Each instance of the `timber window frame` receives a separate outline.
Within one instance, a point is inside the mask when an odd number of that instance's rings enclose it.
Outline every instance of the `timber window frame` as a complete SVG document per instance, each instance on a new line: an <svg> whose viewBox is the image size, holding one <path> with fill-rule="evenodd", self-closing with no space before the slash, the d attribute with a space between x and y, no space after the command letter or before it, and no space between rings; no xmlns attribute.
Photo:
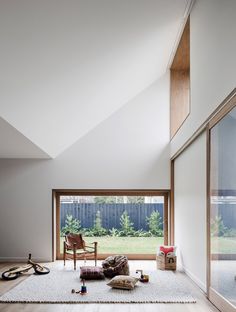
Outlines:
<svg viewBox="0 0 236 312"><path fill-rule="evenodd" d="M52 191L53 213L53 221L52 242L53 246L52 251L52 260L60 260L64 257L60 252L60 196L123 196L164 196L164 216L163 220L164 230L164 244L168 246L169 240L169 227L170 229L169 220L169 210L170 190L122 190L118 189L110 190L111 189L103 190L78 190L72 189L68 190L56 189ZM156 258L156 254L126 254L130 260L153 260ZM98 254L98 259L102 260L104 259L111 254Z"/></svg>

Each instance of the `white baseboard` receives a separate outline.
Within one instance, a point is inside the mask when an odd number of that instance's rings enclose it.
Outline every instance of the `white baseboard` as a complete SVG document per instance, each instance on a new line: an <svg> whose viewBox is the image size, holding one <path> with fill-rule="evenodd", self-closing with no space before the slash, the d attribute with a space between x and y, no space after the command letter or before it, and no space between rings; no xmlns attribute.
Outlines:
<svg viewBox="0 0 236 312"><path fill-rule="evenodd" d="M7 262L11 263L14 262L18 262L23 263L27 262L28 258L29 257L0 257L0 263ZM41 257L36 258L32 257L32 260L36 262L52 262L52 259Z"/></svg>
<svg viewBox="0 0 236 312"><path fill-rule="evenodd" d="M205 284L197 277L190 271L186 268L183 266L181 266L181 268L190 279L205 293L207 292L207 289L206 284Z"/></svg>

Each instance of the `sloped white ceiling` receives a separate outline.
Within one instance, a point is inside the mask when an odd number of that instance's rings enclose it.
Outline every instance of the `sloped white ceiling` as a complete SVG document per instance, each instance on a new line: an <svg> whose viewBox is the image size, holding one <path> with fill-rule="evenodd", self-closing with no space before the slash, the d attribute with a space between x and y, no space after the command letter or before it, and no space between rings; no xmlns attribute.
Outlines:
<svg viewBox="0 0 236 312"><path fill-rule="evenodd" d="M50 156L55 157L147 87L165 72L186 8L189 0L39 0L0 0L0 7L0 116Z"/></svg>
<svg viewBox="0 0 236 312"><path fill-rule="evenodd" d="M50 158L50 156L48 155L22 134L3 119L0 116L0 158Z"/></svg>

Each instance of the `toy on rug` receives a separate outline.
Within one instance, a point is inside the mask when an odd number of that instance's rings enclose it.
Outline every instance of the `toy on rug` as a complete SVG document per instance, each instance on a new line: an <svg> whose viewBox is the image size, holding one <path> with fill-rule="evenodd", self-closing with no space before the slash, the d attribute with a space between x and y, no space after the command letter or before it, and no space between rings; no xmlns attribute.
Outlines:
<svg viewBox="0 0 236 312"><path fill-rule="evenodd" d="M83 278L82 283L80 294L82 295L87 294L87 288L85 284L85 280Z"/></svg>
<svg viewBox="0 0 236 312"><path fill-rule="evenodd" d="M13 280L17 278L22 274L27 272L33 268L35 273L40 275L47 274L50 272L50 269L35 262L31 260L31 254L29 254L28 260L26 265L11 268L6 271L2 273L2 279L5 280Z"/></svg>
<svg viewBox="0 0 236 312"><path fill-rule="evenodd" d="M82 280L81 290L79 291L74 290L76 289L72 289L71 292L72 294L76 293L81 295L85 295L89 292L87 292L87 288L85 284L85 280Z"/></svg>
<svg viewBox="0 0 236 312"><path fill-rule="evenodd" d="M140 276L139 281L145 283L149 282L149 275L145 275L143 274L143 270L136 270L136 273L140 272L141 275Z"/></svg>

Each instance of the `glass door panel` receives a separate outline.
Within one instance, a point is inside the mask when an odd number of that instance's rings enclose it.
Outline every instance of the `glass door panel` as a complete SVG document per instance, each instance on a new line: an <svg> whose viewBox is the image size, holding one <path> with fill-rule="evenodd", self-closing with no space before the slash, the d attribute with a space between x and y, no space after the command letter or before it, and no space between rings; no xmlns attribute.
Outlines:
<svg viewBox="0 0 236 312"><path fill-rule="evenodd" d="M227 301L232 307L236 307L236 108L234 108L210 130L210 219L210 298L212 293L216 296L220 297Z"/></svg>

